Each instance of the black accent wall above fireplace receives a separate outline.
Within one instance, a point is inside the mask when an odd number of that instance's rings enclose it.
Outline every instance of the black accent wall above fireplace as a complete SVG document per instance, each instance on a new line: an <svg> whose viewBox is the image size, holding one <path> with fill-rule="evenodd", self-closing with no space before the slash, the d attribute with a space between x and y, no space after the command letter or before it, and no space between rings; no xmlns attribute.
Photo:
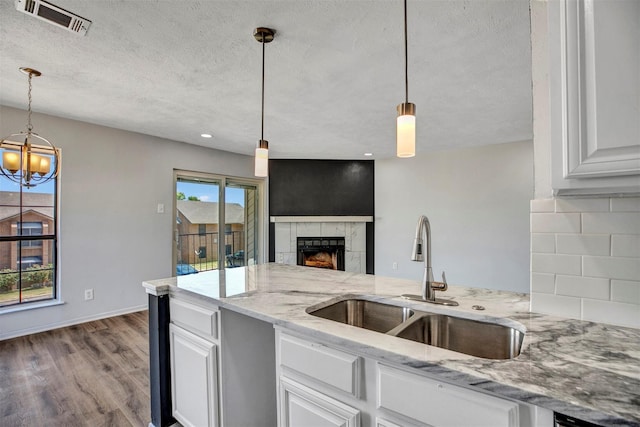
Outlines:
<svg viewBox="0 0 640 427"><path fill-rule="evenodd" d="M270 216L278 216L333 215L370 216L374 215L374 161L327 160L307 160L275 159L269 161L269 196Z"/></svg>

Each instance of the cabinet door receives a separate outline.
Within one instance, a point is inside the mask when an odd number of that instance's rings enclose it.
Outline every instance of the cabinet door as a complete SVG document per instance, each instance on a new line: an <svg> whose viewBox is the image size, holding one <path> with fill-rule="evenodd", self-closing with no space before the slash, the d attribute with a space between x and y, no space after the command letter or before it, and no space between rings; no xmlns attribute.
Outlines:
<svg viewBox="0 0 640 427"><path fill-rule="evenodd" d="M188 331L170 323L171 372L172 404L173 416L184 426L202 427L218 425L218 390L216 345Z"/></svg>
<svg viewBox="0 0 640 427"><path fill-rule="evenodd" d="M580 194L618 192L636 192L640 190L640 58L640 3L636 0L560 0L549 4L550 79L553 185L558 194Z"/></svg>
<svg viewBox="0 0 640 427"><path fill-rule="evenodd" d="M360 411L312 389L285 377L280 378L280 398L279 427L360 427Z"/></svg>
<svg viewBox="0 0 640 427"><path fill-rule="evenodd" d="M520 423L519 404L515 402L491 396L438 381L384 365L378 365L378 400L377 405L379 409L403 416L434 427L456 427L463 426L486 427L518 427Z"/></svg>

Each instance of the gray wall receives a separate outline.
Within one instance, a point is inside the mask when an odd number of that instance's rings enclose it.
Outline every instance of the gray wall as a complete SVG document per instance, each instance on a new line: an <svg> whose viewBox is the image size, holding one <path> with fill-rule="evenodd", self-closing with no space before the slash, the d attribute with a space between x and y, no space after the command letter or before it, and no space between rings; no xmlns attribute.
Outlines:
<svg viewBox="0 0 640 427"><path fill-rule="evenodd" d="M410 159L392 159L376 161L375 188L375 257L376 275L415 279L417 283L422 279L424 264L410 261L411 250L417 219L423 213L429 218L432 232L433 270L436 280L440 280L441 272L445 270L450 284L529 293L529 204L533 194L533 147L531 141L527 141L466 149L424 153ZM392 268L395 261L398 267L396 271Z"/></svg>
<svg viewBox="0 0 640 427"><path fill-rule="evenodd" d="M253 158L100 126L38 114L33 115L34 130L62 149L62 169L60 179L59 284L64 305L0 314L0 339L29 333L145 308L148 300L140 282L144 280L171 276L171 242L174 217L171 213L174 199L173 168L253 178ZM6 107L0 107L0 134L4 136L24 129L27 112ZM84 301L84 291L93 287L95 298L91 301ZM157 203L165 203L165 214L156 214Z"/></svg>

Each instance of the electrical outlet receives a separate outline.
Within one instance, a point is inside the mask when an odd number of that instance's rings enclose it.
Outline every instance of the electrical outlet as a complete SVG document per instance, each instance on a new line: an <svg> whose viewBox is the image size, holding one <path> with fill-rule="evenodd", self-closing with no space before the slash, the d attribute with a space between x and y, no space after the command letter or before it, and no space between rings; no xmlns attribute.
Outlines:
<svg viewBox="0 0 640 427"><path fill-rule="evenodd" d="M393 270L397 270L398 268L398 264L397 262L393 262L392 267Z"/></svg>
<svg viewBox="0 0 640 427"><path fill-rule="evenodd" d="M280 264L284 263L284 254L282 253L278 253L277 256L277 261L275 262L280 263L282 263Z"/></svg>
<svg viewBox="0 0 640 427"><path fill-rule="evenodd" d="M94 293L93 289L85 289L84 293L84 297L85 301L92 300L94 299Z"/></svg>

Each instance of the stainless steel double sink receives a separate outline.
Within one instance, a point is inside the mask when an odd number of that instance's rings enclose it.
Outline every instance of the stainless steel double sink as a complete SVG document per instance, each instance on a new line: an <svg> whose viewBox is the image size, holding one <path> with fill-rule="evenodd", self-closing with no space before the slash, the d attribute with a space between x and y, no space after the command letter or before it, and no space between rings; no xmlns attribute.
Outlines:
<svg viewBox="0 0 640 427"><path fill-rule="evenodd" d="M493 359L511 359L517 357L520 353L524 336L524 331L505 325L460 317L448 314L435 313L387 303L373 301L356 297L347 297L344 299L327 305L321 304L308 308L307 313L318 317L385 334L482 358Z"/></svg>

